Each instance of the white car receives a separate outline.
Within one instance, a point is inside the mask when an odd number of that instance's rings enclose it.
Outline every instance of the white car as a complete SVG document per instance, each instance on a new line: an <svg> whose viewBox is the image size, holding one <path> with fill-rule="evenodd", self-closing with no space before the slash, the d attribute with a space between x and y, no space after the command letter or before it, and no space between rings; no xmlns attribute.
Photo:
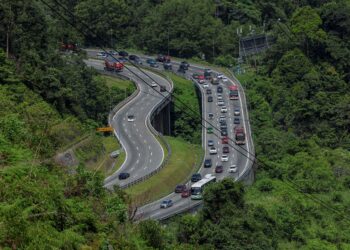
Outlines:
<svg viewBox="0 0 350 250"><path fill-rule="evenodd" d="M135 119L134 115L128 115L127 118L128 122L132 122L136 120Z"/></svg>
<svg viewBox="0 0 350 250"><path fill-rule="evenodd" d="M217 154L217 149L215 147L211 147L209 150L210 154Z"/></svg>
<svg viewBox="0 0 350 250"><path fill-rule="evenodd" d="M151 85L153 88L158 86L153 80L151 84Z"/></svg>
<svg viewBox="0 0 350 250"><path fill-rule="evenodd" d="M222 74L218 74L217 77L219 79L221 79L225 76Z"/></svg>
<svg viewBox="0 0 350 250"><path fill-rule="evenodd" d="M220 106L224 106L225 105L224 101L218 101L217 105Z"/></svg>
<svg viewBox="0 0 350 250"><path fill-rule="evenodd" d="M218 96L217 99L219 101L223 101L223 97L222 96Z"/></svg>
<svg viewBox="0 0 350 250"><path fill-rule="evenodd" d="M228 78L224 76L223 78L222 76L222 79L223 83L227 83L228 82Z"/></svg>
<svg viewBox="0 0 350 250"><path fill-rule="evenodd" d="M221 158L222 163L223 162L227 162L228 160L228 155L222 155Z"/></svg>
<svg viewBox="0 0 350 250"><path fill-rule="evenodd" d="M107 54L104 52L98 52L97 55L98 57L102 57L103 58L107 57Z"/></svg>
<svg viewBox="0 0 350 250"><path fill-rule="evenodd" d="M235 165L231 165L228 170L229 173L236 173L237 171L237 166Z"/></svg>
<svg viewBox="0 0 350 250"><path fill-rule="evenodd" d="M222 106L221 109L221 113L226 113L227 111L227 107L226 106Z"/></svg>
<svg viewBox="0 0 350 250"><path fill-rule="evenodd" d="M203 88L208 88L209 86L209 85L206 81L203 85Z"/></svg>

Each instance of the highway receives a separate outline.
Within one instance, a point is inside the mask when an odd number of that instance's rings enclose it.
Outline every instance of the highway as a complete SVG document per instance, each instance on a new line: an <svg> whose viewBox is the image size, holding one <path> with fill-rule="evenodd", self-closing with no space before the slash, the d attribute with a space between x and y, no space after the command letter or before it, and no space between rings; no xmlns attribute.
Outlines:
<svg viewBox="0 0 350 250"><path fill-rule="evenodd" d="M217 85L212 85L209 80L204 84L200 84L192 78L192 73L199 73L203 75L204 67L199 65L191 65L183 77L193 80L200 90L202 95L202 117L208 121L204 123L202 134L202 145L205 150L205 159L212 159L212 166L208 168L201 167L199 171L203 177L207 174L216 175L218 180L228 177L238 180L243 179L250 172L253 162L246 157L253 158L254 152L247 110L244 93L242 88L234 77L225 75L226 81L220 80L219 86L223 87L222 98L227 108L227 113L221 113L221 108L218 104L218 98ZM139 208L137 211L136 218L141 220L146 219L155 219L159 220L167 218L201 204L201 201L194 201L189 198L181 198L181 194L170 193L168 196ZM214 134L208 134L205 127L215 127L220 129L219 116L226 115L228 136L231 138L227 162L222 162L221 159L223 146L228 146L222 144L220 131L213 130ZM239 147L234 142L234 129L235 125L233 121L234 117L234 107L240 107L240 125L244 127L247 139L246 144ZM239 100L229 100L228 87L234 84L239 86ZM160 209L160 202L165 199L172 199L174 206L164 209ZM211 155L209 152L208 140L212 140L218 152ZM237 173L228 173L228 167L236 164L237 168ZM222 165L224 169L222 173L215 173L215 165ZM207 88L211 89L211 95L213 98L213 102L207 102L208 95L206 91ZM173 71L176 72L179 66L179 62L172 60ZM97 57L97 50L88 50L89 57ZM146 59L155 57L150 57L139 55L142 59L143 65L147 66ZM159 62L159 68L152 68L156 70L163 70L163 66ZM208 118L209 113L215 114L212 120ZM214 75L220 72L213 71ZM186 183L189 188L191 183ZM208 87L204 87L207 83ZM238 153L237 150L243 153Z"/></svg>
<svg viewBox="0 0 350 250"><path fill-rule="evenodd" d="M131 100L118 110L112 117L111 125L114 129L116 135L126 153L126 158L120 169L105 179L104 183L106 188L111 188L115 185L124 186L152 172L160 166L164 159L164 151L160 144L148 127L150 116L156 106L162 102L169 95L167 92L159 93L138 78L125 68L120 74L130 79L136 83L139 91L136 97ZM151 72L147 72L156 82L165 86L168 91L172 92L172 86L167 80ZM98 70L103 70L104 66L103 62L99 60L90 59L85 61L86 64ZM145 78L143 74L136 68L131 66L128 68L144 79L150 85L152 80ZM122 172L130 173L130 177L124 180L119 180L118 175ZM135 121L128 121L128 115L134 115ZM155 88L159 91L159 86Z"/></svg>

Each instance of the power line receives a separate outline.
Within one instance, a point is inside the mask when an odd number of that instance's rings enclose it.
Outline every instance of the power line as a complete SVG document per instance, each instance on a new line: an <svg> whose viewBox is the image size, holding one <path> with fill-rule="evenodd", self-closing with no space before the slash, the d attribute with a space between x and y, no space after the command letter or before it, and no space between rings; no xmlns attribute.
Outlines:
<svg viewBox="0 0 350 250"><path fill-rule="evenodd" d="M302 194L306 197L310 199L324 207L331 210L339 215L344 219L350 222L349 218L345 217L340 211L330 206L326 203L320 199L311 194L303 192L301 187L290 179L286 177L285 181L290 184L290 187L295 190ZM243 147L238 145L239 148L248 153L248 155L246 155L236 147L228 143L234 150L242 155L246 158L254 163L255 162L257 166L267 166L264 162L256 160L254 155ZM79 29L73 24L63 16L55 9L43 0L39 0L43 3L52 11L54 12L64 20L67 22L81 34L86 35L84 32ZM145 75L152 80L156 82L153 78L138 66L128 59L127 61ZM203 121L209 124L214 129L220 132L220 130L204 118L199 114L201 121L201 127L207 128L203 123ZM151 85L131 70L125 64L125 68L138 78L143 82L153 89ZM184 103L179 99L178 99L180 103L184 105L187 109L182 111L188 116L187 110L189 110L198 116L198 113ZM153 90L157 92L162 96L167 99L172 97L177 98L174 94L166 90L169 96L164 96L161 92L156 89ZM58 1L53 0L64 9L77 21L76 17ZM82 22L80 22L93 34L94 34L88 26ZM106 53L109 54L102 46L97 46ZM112 55L110 56L118 62L121 62ZM105 41L97 35L95 36L102 41ZM233 140L228 136L229 141L233 142ZM220 139L220 137L215 133L213 134ZM176 103L171 100L176 107ZM189 117L193 118L190 114ZM253 158L249 157L250 154Z"/></svg>

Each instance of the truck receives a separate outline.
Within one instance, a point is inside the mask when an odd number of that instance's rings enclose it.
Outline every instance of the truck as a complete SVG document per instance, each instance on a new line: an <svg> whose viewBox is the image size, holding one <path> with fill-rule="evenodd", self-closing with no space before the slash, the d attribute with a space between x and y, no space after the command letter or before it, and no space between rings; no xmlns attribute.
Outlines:
<svg viewBox="0 0 350 250"><path fill-rule="evenodd" d="M235 127L234 131L235 133L235 141L236 145L244 145L246 143L245 140L245 135L244 128L242 127Z"/></svg>
<svg viewBox="0 0 350 250"><path fill-rule="evenodd" d="M238 92L238 88L237 85L232 85L230 86L229 87L229 99L232 100L238 100L239 96Z"/></svg>
<svg viewBox="0 0 350 250"><path fill-rule="evenodd" d="M123 71L124 65L124 64L114 59L110 59L112 60L105 60L105 65L104 70L109 71L119 72Z"/></svg>

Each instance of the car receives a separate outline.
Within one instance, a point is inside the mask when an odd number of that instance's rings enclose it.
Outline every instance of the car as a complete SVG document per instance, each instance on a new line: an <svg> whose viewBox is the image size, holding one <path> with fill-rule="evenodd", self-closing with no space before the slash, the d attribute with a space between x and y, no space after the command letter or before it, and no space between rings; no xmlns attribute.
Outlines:
<svg viewBox="0 0 350 250"><path fill-rule="evenodd" d="M228 155L222 155L221 158L222 163L223 162L227 162L228 160Z"/></svg>
<svg viewBox="0 0 350 250"><path fill-rule="evenodd" d="M166 200L163 200L161 204L160 203L160 208L167 208L172 206L173 204L172 200L170 199Z"/></svg>
<svg viewBox="0 0 350 250"><path fill-rule="evenodd" d="M209 86L209 84L205 82L203 85L203 88L208 88Z"/></svg>
<svg viewBox="0 0 350 250"><path fill-rule="evenodd" d="M121 180L126 179L130 177L130 174L128 173L122 172L124 173L120 173L118 176L119 180Z"/></svg>
<svg viewBox="0 0 350 250"><path fill-rule="evenodd" d="M215 173L222 173L223 171L223 166L221 165L217 165L215 168Z"/></svg>
<svg viewBox="0 0 350 250"><path fill-rule="evenodd" d="M226 121L226 116L225 115L221 115L219 118L220 123L221 122Z"/></svg>
<svg viewBox="0 0 350 250"><path fill-rule="evenodd" d="M222 144L228 144L228 140L229 141L227 136L226 136L222 138Z"/></svg>
<svg viewBox="0 0 350 250"><path fill-rule="evenodd" d="M158 62L170 62L171 61L170 56L166 56L166 55L159 54L156 59Z"/></svg>
<svg viewBox="0 0 350 250"><path fill-rule="evenodd" d="M151 83L151 87L153 88L158 86L158 84L156 84L153 80Z"/></svg>
<svg viewBox="0 0 350 250"><path fill-rule="evenodd" d="M207 129L207 133L210 134L214 133L213 132L213 128L212 127L208 127Z"/></svg>
<svg viewBox="0 0 350 250"><path fill-rule="evenodd" d="M213 97L212 96L208 96L207 101L209 102L213 102Z"/></svg>
<svg viewBox="0 0 350 250"><path fill-rule="evenodd" d="M206 89L206 94L208 95L212 94L212 90L210 89Z"/></svg>
<svg viewBox="0 0 350 250"><path fill-rule="evenodd" d="M128 56L128 53L125 51L119 51L119 56L126 57Z"/></svg>
<svg viewBox="0 0 350 250"><path fill-rule="evenodd" d="M160 85L160 92L166 92L166 86L162 85Z"/></svg>
<svg viewBox="0 0 350 250"><path fill-rule="evenodd" d="M236 165L233 165L229 166L228 172L231 173L236 173L237 171L237 166Z"/></svg>
<svg viewBox="0 0 350 250"><path fill-rule="evenodd" d="M157 62L152 62L148 64L150 65L149 66L154 68L158 68L159 66Z"/></svg>
<svg viewBox="0 0 350 250"><path fill-rule="evenodd" d="M234 117L234 124L240 124L240 118L238 117Z"/></svg>
<svg viewBox="0 0 350 250"><path fill-rule="evenodd" d="M187 187L186 189L182 191L181 196L182 198L186 198L190 196L190 194L191 194L189 189Z"/></svg>
<svg viewBox="0 0 350 250"><path fill-rule="evenodd" d="M219 79L215 77L211 78L211 83L214 85L218 85L219 83Z"/></svg>
<svg viewBox="0 0 350 250"><path fill-rule="evenodd" d="M217 99L219 101L223 101L223 97L222 96L218 96Z"/></svg>
<svg viewBox="0 0 350 250"><path fill-rule="evenodd" d="M211 75L212 71L213 70L206 68L208 69L204 69L204 73L210 73Z"/></svg>
<svg viewBox="0 0 350 250"><path fill-rule="evenodd" d="M198 79L198 78L200 74L198 73L193 73L192 76L192 78L197 79Z"/></svg>
<svg viewBox="0 0 350 250"><path fill-rule="evenodd" d="M221 79L225 76L223 74L219 73L219 75L218 73L216 77L219 79Z"/></svg>
<svg viewBox="0 0 350 250"><path fill-rule="evenodd" d="M133 59L134 63L140 64L138 65L142 65L143 64L141 59L137 57L134 61Z"/></svg>
<svg viewBox="0 0 350 250"><path fill-rule="evenodd" d="M211 73L212 73L211 69L205 69L204 71L204 75L205 79L210 80L211 78Z"/></svg>
<svg viewBox="0 0 350 250"><path fill-rule="evenodd" d="M190 66L188 62L184 61L182 62L181 62L180 66L182 66L184 70L188 70L188 69Z"/></svg>
<svg viewBox="0 0 350 250"><path fill-rule="evenodd" d="M226 121L222 121L218 124L220 124L220 128L223 129L227 129L227 122Z"/></svg>
<svg viewBox="0 0 350 250"><path fill-rule="evenodd" d="M217 97L222 97L222 93L217 93Z"/></svg>
<svg viewBox="0 0 350 250"><path fill-rule="evenodd" d="M214 141L212 140L208 140L208 146L214 146Z"/></svg>
<svg viewBox="0 0 350 250"><path fill-rule="evenodd" d="M226 113L227 111L227 107L226 106L222 106L221 109L221 113Z"/></svg>
<svg viewBox="0 0 350 250"><path fill-rule="evenodd" d="M217 154L217 149L215 147L211 147L209 150L209 153L212 154Z"/></svg>
<svg viewBox="0 0 350 250"><path fill-rule="evenodd" d="M103 52L98 52L97 55L99 57L106 58L108 56L107 53Z"/></svg>
<svg viewBox="0 0 350 250"><path fill-rule="evenodd" d="M228 146L224 146L222 150L222 152L226 154L229 153L229 147Z"/></svg>
<svg viewBox="0 0 350 250"><path fill-rule="evenodd" d="M210 168L212 165L212 160L210 159L205 159L204 163L204 167L206 168Z"/></svg>
<svg viewBox="0 0 350 250"><path fill-rule="evenodd" d="M193 174L191 178L191 182L196 182L202 179L202 178L200 173L197 173Z"/></svg>
<svg viewBox="0 0 350 250"><path fill-rule="evenodd" d="M204 75L199 75L197 79L198 83L202 84L205 83L205 79Z"/></svg>
<svg viewBox="0 0 350 250"><path fill-rule="evenodd" d="M222 129L221 132L221 136L227 136L228 134L227 129Z"/></svg>
<svg viewBox="0 0 350 250"><path fill-rule="evenodd" d="M172 68L172 64L169 62L164 62L163 65L164 70L170 70L171 72Z"/></svg>
<svg viewBox="0 0 350 250"><path fill-rule="evenodd" d="M208 113L208 117L210 120L214 118L214 114L212 113Z"/></svg>
<svg viewBox="0 0 350 250"><path fill-rule="evenodd" d="M224 106L225 105L224 101L218 101L217 104L219 106Z"/></svg>
<svg viewBox="0 0 350 250"><path fill-rule="evenodd" d="M139 57L135 55L129 55L129 60L134 60L139 59Z"/></svg>
<svg viewBox="0 0 350 250"><path fill-rule="evenodd" d="M217 89L217 93L223 93L223 88L220 86L218 86Z"/></svg>
<svg viewBox="0 0 350 250"><path fill-rule="evenodd" d="M108 52L108 54L113 55L117 55L119 54L115 51L112 50Z"/></svg>
<svg viewBox="0 0 350 250"><path fill-rule="evenodd" d="M239 107L235 107L234 110L234 114L235 116L239 116L240 114L240 108Z"/></svg>
<svg viewBox="0 0 350 250"><path fill-rule="evenodd" d="M128 115L127 118L128 122L132 122L136 120L135 119L134 115Z"/></svg>
<svg viewBox="0 0 350 250"><path fill-rule="evenodd" d="M182 193L182 191L186 189L186 185L182 184L180 184L175 187L175 191L173 192L178 193Z"/></svg>
<svg viewBox="0 0 350 250"><path fill-rule="evenodd" d="M228 78L224 76L223 78L222 76L222 81L223 83L227 83L228 82Z"/></svg>
<svg viewBox="0 0 350 250"><path fill-rule="evenodd" d="M146 61L147 64L156 63L156 61L154 59L150 58L149 57Z"/></svg>

